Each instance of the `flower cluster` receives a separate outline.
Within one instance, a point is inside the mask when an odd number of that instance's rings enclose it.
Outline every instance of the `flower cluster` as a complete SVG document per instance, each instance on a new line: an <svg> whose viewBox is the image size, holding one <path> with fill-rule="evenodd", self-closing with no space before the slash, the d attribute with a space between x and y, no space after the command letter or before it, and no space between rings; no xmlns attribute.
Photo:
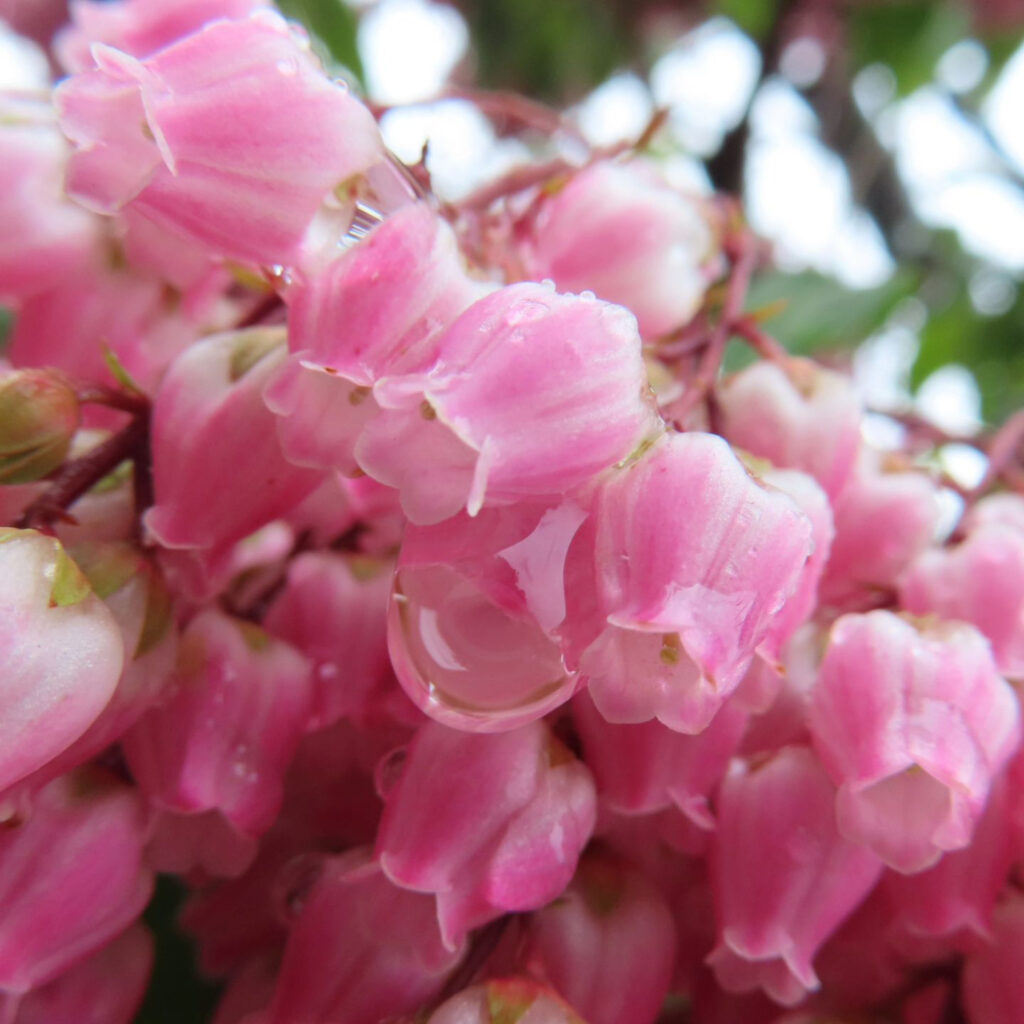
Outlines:
<svg viewBox="0 0 1024 1024"><path fill-rule="evenodd" d="M1024 901L1014 871L1024 860L1024 762L1016 681L1024 675L1024 498L1001 486L999 451L954 527L941 521L943 486L914 445L882 453L861 437L865 411L848 377L783 352L744 308L745 285L763 255L732 204L682 193L634 146L523 174L452 207L386 151L371 113L320 67L301 31L259 0L77 0L53 48L68 77L0 95L0 298L15 316L0 382L0 937L0 1006L11 1023L129 1024L148 983L153 942L139 920L158 872L177 874L190 893L180 923L195 939L201 970L225 982L215 1024L486 1024L651 1024L658 1020L794 1024L867 1019L938 1024L958 1005L972 1024L1016 1024L1024 998ZM761 358L732 376L719 372L725 345L743 337Z"/></svg>

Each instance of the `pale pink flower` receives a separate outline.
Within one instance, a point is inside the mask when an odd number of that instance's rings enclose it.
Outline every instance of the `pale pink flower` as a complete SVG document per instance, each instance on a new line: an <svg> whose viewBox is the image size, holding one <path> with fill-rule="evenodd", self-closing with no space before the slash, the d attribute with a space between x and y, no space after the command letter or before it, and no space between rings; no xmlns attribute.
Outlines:
<svg viewBox="0 0 1024 1024"><path fill-rule="evenodd" d="M96 63L91 54L91 46L96 43L107 44L135 57L145 57L199 30L208 22L219 19L243 19L253 11L270 7L266 0L174 0L173 4L162 0L116 0L112 2L96 2L92 0L73 0L69 5L70 22L57 35L54 41L55 52L67 71L75 72L94 67Z"/></svg>
<svg viewBox="0 0 1024 1024"><path fill-rule="evenodd" d="M109 214L126 207L206 245L214 255L264 264L287 264L295 261L303 234L332 189L381 158L383 145L370 113L322 71L301 39L274 12L260 12L243 21L217 21L142 60L101 43L91 49L97 67L70 77L55 92L63 130L77 147L68 164L68 191L90 209Z"/></svg>
<svg viewBox="0 0 1024 1024"><path fill-rule="evenodd" d="M883 610L864 615L847 615L835 622L812 697L809 719L816 750L839 787L837 812L840 829L849 839L867 844L890 866L904 872L920 871L935 863L943 853L969 845L995 775L1005 766L1020 741L1020 717L1015 693L997 673L987 641L972 627L962 623L912 623Z"/></svg>
<svg viewBox="0 0 1024 1024"><path fill-rule="evenodd" d="M115 691L124 661L123 639L113 614L93 592L84 575L56 540L33 531L2 528L0 532L0 620L3 624L3 641L0 651L0 791L8 788L66 750L97 718Z"/></svg>
<svg viewBox="0 0 1024 1024"><path fill-rule="evenodd" d="M531 219L521 227L523 256L530 276L535 280L552 279L560 291L575 292L592 291L601 299L628 307L638 319L641 333L646 339L660 335L691 320L700 305L713 271L714 236L709 218L698 202L667 185L652 164L639 160L629 164L598 161L578 172L564 186L542 200Z"/></svg>
<svg viewBox="0 0 1024 1024"><path fill-rule="evenodd" d="M852 472L860 441L861 403L848 377L826 370L807 360L793 359L784 365L766 360L758 362L722 382L715 393L722 422L722 433L730 442L781 468L799 469L814 477L832 500L838 495Z"/></svg>

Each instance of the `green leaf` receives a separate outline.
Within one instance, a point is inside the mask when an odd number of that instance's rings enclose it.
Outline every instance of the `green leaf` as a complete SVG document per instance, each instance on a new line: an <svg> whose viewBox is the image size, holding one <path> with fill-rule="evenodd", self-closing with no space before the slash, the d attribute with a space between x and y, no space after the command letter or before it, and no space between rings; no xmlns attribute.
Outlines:
<svg viewBox="0 0 1024 1024"><path fill-rule="evenodd" d="M9 338L13 329L14 319L14 313L5 307L0 306L0 355L3 355L9 342Z"/></svg>
<svg viewBox="0 0 1024 1024"><path fill-rule="evenodd" d="M612 5L593 0L465 0L460 6L466 15L476 53L481 83L485 87L515 89L533 97L562 102L578 98L629 61L635 41L627 18L617 19Z"/></svg>
<svg viewBox="0 0 1024 1024"><path fill-rule="evenodd" d="M57 551L49 602L51 607L68 607L79 603L92 593L90 584L83 572L58 541L54 540Z"/></svg>
<svg viewBox="0 0 1024 1024"><path fill-rule="evenodd" d="M895 0L895 2L856 4L850 12L850 26L852 50L855 66L859 68L878 62L888 65L896 76L898 94L905 95L932 80L937 61L950 46L970 34L970 17L966 6L949 0L937 3L932 0Z"/></svg>
<svg viewBox="0 0 1024 1024"><path fill-rule="evenodd" d="M775 337L790 351L797 354L809 354L819 350L854 347L879 328L900 301L917 290L917 274L901 269L888 281L874 288L856 290L847 288L832 278L812 272L794 274L766 273L756 279L748 295L746 310L753 311L777 304L778 311L765 318L764 328Z"/></svg>
<svg viewBox="0 0 1024 1024"><path fill-rule="evenodd" d="M319 42L326 53L334 62L347 68L365 89L365 74L357 46L358 15L342 0L278 0L278 6L285 15L302 23L314 40Z"/></svg>
<svg viewBox="0 0 1024 1024"><path fill-rule="evenodd" d="M768 35L778 16L779 0L715 0L714 12L730 19L740 28L755 39L764 39Z"/></svg>
<svg viewBox="0 0 1024 1024"><path fill-rule="evenodd" d="M176 920L187 893L177 879L163 875L158 879L155 893L143 917L156 938L154 969L143 1005L135 1019L135 1024L201 1024L211 1020L219 994L219 987L201 977L196 966L193 943L178 930Z"/></svg>
<svg viewBox="0 0 1024 1024"><path fill-rule="evenodd" d="M999 423L1024 405L1024 352L1019 341L1024 334L1024 296L1019 291L1015 304L1005 313L995 317L978 315L963 289L944 310L933 315L921 331L919 351L911 375L911 386L916 389L931 373L945 365L961 364L973 372L981 393L983 418L990 423Z"/></svg>

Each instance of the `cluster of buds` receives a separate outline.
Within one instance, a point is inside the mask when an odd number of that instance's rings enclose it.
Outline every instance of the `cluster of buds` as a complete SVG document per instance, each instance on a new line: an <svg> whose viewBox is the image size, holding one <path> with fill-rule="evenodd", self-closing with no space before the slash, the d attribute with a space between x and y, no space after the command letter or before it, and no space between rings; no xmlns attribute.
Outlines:
<svg viewBox="0 0 1024 1024"><path fill-rule="evenodd" d="M1024 771L1017 681L1024 676L1024 497L1003 486L998 459L953 526L940 517L945 486L910 447L881 453L862 438L863 407L849 378L783 352L742 307L760 252L730 204L680 192L636 147L513 176L458 205L442 204L386 151L372 114L321 68L301 31L259 0L77 0L52 49L68 76L0 96L0 297L14 314L0 394L0 1009L12 1024L129 1024L147 987L153 941L139 921L157 873L177 875L188 894L180 924L194 939L201 971L224 982L215 1024L652 1024L659 1021L940 1024L961 1007L971 1024L1019 1024L1024 948ZM747 339L761 358L733 376L719 372L731 336Z"/></svg>

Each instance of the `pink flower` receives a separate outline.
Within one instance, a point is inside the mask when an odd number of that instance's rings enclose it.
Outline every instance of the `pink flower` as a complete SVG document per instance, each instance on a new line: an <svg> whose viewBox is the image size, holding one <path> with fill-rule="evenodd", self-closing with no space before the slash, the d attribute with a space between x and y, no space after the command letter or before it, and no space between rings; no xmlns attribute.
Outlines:
<svg viewBox="0 0 1024 1024"><path fill-rule="evenodd" d="M656 337L688 322L699 307L711 275L713 240L711 224L697 202L666 185L652 165L639 160L627 165L600 160L574 175L566 184L541 202L533 219L522 227L524 256L530 276L535 280L552 279L560 291L577 292L592 291L601 299L628 307L637 318L644 338Z"/></svg>
<svg viewBox="0 0 1024 1024"><path fill-rule="evenodd" d="M737 764L725 780L719 795L719 823L712 854L713 878L720 940L708 959L721 986L731 992L747 992L759 987L782 1005L794 1005L820 985L812 965L817 950L871 890L882 868L875 854L845 839L835 827L834 788L813 753L805 748L785 747L764 765Z"/></svg>
<svg viewBox="0 0 1024 1024"><path fill-rule="evenodd" d="M832 500L839 494L853 470L860 441L859 433L862 405L847 377L821 368L809 361L793 359L784 366L774 362L761 361L725 380L715 392L722 419L722 434L735 445L782 468L799 469L813 476Z"/></svg>
<svg viewBox="0 0 1024 1024"><path fill-rule="evenodd" d="M1024 974L1021 970L1021 959L1024 954L1024 898L1012 888L1002 905L996 909L990 942L967 958L963 972L962 995L964 1008L972 1024L1018 1024L1021 1008L1024 1004Z"/></svg>
<svg viewBox="0 0 1024 1024"><path fill-rule="evenodd" d="M835 623L812 697L810 723L816 750L839 787L837 806L839 828L849 839L867 844L890 866L904 872L920 871L935 863L944 851L961 849L970 843L993 779L1009 760L1020 739L1019 709L1013 691L997 673L987 642L974 628L961 623L923 622L917 626L887 611L845 616Z"/></svg>
<svg viewBox="0 0 1024 1024"><path fill-rule="evenodd" d="M301 880L298 889L285 896L285 904L294 916L275 995L267 1017L268 1024L378 1024L384 1018L415 1011L439 992L448 973L455 967L464 950L442 943L432 899L393 885L376 864L369 862L361 850L339 857L324 858L312 882Z"/></svg>
<svg viewBox="0 0 1024 1024"><path fill-rule="evenodd" d="M375 398L388 411L369 425L356 447L356 459L369 475L401 490L403 506L414 523L435 523L465 507L473 516L487 501L502 504L533 497L564 494L627 455L662 428L647 385L634 318L626 311L592 299L558 295L543 285L521 284L499 290L473 304L437 341L437 360L427 373L385 378L375 386Z"/></svg>
<svg viewBox="0 0 1024 1024"><path fill-rule="evenodd" d="M594 562L599 610L606 623L579 662L596 706L610 722L642 722L655 717L672 729L694 733L701 731L740 681L760 644L768 637L773 620L797 586L811 551L811 524L786 494L762 485L745 470L723 439L705 433L669 434L634 461L608 475L598 489L595 504Z"/></svg>
<svg viewBox="0 0 1024 1024"><path fill-rule="evenodd" d="M532 910L554 899L570 881L579 855L594 827L595 795L590 773L537 721L510 732L488 735L457 732L433 723L423 726L410 745L399 778L388 793L375 849L383 870L395 884L414 891L436 894L438 917L446 946L456 948L469 930L511 911Z"/></svg>
<svg viewBox="0 0 1024 1024"><path fill-rule="evenodd" d="M555 992L538 982L524 978L498 978L465 989L445 1002L427 1019L426 1024L502 1024L506 1021L513 1021L517 1024L584 1024L583 1020Z"/></svg>
<svg viewBox="0 0 1024 1024"><path fill-rule="evenodd" d="M669 989L676 953L675 928L670 910L654 886L643 875L606 856L588 855L582 859L574 879L560 898L529 918L524 959L533 975L547 980L591 1024L651 1024L657 1017Z"/></svg>
<svg viewBox="0 0 1024 1024"><path fill-rule="evenodd" d="M147 987L154 956L153 939L143 924L135 924L97 951L80 960L52 981L21 996L0 996L0 1015L16 1004L13 1016L2 1017L11 1024L132 1024Z"/></svg>
<svg viewBox="0 0 1024 1024"><path fill-rule="evenodd" d="M177 359L162 383L153 407L152 449L155 504L144 517L147 528L159 544L172 548L207 548L220 552L294 507L322 481L322 474L290 464L283 455L276 429L276 419L264 404L261 391L285 357L283 331L273 328L255 328L208 338L190 348Z"/></svg>
<svg viewBox="0 0 1024 1024"><path fill-rule="evenodd" d="M261 629L208 608L197 616L183 632L178 668L169 700L143 717L123 738L124 754L141 789L162 808L190 813L219 810L238 831L251 836L268 829L281 805L283 774L306 727L312 698L309 662L287 644L274 640Z"/></svg>
<svg viewBox="0 0 1024 1024"><path fill-rule="evenodd" d="M112 613L93 592L84 575L56 540L33 531L0 528L0 623L4 624L0 655L0 790L6 789L66 750L96 720L116 688L125 658L120 631Z"/></svg>
<svg viewBox="0 0 1024 1024"><path fill-rule="evenodd" d="M209 247L213 255L271 265L295 262L302 236L332 188L369 167L383 154L379 135L370 113L324 73L283 19L270 12L260 12L243 21L216 21L143 60L100 43L92 48L96 68L71 77L57 89L56 99L64 131L77 147L69 162L68 189L72 196L97 212L112 213L126 206Z"/></svg>
<svg viewBox="0 0 1024 1024"><path fill-rule="evenodd" d="M86 769L53 782L38 794L28 821L6 828L0 836L0 900L5 908L0 923L0 989L21 993L48 982L122 931L140 914L152 890L152 874L141 865L146 822L143 805L134 791L97 770Z"/></svg>

